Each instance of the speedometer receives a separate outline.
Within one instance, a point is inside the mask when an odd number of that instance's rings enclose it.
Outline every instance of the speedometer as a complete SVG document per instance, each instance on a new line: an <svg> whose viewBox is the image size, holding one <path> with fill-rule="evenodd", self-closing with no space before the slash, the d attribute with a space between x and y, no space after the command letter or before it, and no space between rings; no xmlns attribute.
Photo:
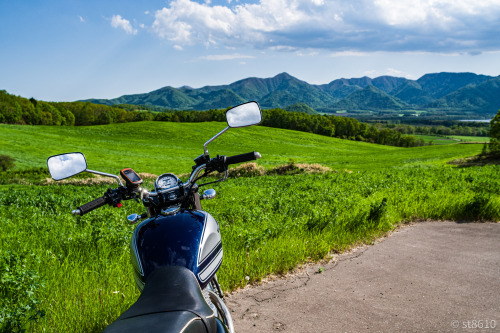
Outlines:
<svg viewBox="0 0 500 333"><path fill-rule="evenodd" d="M172 187L177 186L180 181L175 175L168 173L167 174L163 174L158 177L155 182L155 188L156 190L163 189L167 189Z"/></svg>

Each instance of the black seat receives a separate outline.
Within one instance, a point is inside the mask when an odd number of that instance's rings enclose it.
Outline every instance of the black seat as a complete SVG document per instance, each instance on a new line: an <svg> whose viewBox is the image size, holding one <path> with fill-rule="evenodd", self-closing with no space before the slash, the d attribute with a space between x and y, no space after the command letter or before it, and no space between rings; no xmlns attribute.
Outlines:
<svg viewBox="0 0 500 333"><path fill-rule="evenodd" d="M217 332L215 317L212 310L205 301L197 280L193 273L188 268L177 266L168 266L157 269L147 278L143 292L136 302L114 322L103 331L107 333L151 332L180 333L196 333L200 332L213 333Z"/></svg>

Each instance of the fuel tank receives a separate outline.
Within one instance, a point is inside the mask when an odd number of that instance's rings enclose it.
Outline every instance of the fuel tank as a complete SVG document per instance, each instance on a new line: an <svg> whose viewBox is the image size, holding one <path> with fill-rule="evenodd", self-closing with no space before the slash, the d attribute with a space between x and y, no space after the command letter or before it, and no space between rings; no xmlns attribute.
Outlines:
<svg viewBox="0 0 500 333"><path fill-rule="evenodd" d="M156 268L167 266L182 266L191 270L197 278L201 288L205 287L218 270L222 262L223 254L219 224L209 213L199 210L183 210L171 215L153 217L145 220L138 225L133 234L130 246L131 259L134 270L134 277L138 288L142 291L146 279Z"/></svg>

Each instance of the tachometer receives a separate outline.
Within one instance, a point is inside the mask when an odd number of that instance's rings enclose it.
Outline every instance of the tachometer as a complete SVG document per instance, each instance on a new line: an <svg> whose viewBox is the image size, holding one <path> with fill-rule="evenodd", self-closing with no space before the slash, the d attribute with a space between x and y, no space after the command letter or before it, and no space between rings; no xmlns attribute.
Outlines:
<svg viewBox="0 0 500 333"><path fill-rule="evenodd" d="M158 177L155 182L155 189L158 190L163 189L167 189L178 185L180 181L178 177L173 174L167 173L168 174L163 174Z"/></svg>

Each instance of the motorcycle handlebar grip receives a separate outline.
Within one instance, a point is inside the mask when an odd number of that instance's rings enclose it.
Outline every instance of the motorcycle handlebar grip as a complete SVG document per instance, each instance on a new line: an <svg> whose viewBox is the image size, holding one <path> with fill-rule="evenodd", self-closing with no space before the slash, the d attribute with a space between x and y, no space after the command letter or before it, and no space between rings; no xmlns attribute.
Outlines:
<svg viewBox="0 0 500 333"><path fill-rule="evenodd" d="M255 160L261 157L260 153L253 151L255 152L246 153L238 155L232 156L226 158L226 163L227 165L240 163Z"/></svg>
<svg viewBox="0 0 500 333"><path fill-rule="evenodd" d="M103 196L85 204L77 208L81 212L77 215L83 215L102 206L106 204L107 202L106 198Z"/></svg>

